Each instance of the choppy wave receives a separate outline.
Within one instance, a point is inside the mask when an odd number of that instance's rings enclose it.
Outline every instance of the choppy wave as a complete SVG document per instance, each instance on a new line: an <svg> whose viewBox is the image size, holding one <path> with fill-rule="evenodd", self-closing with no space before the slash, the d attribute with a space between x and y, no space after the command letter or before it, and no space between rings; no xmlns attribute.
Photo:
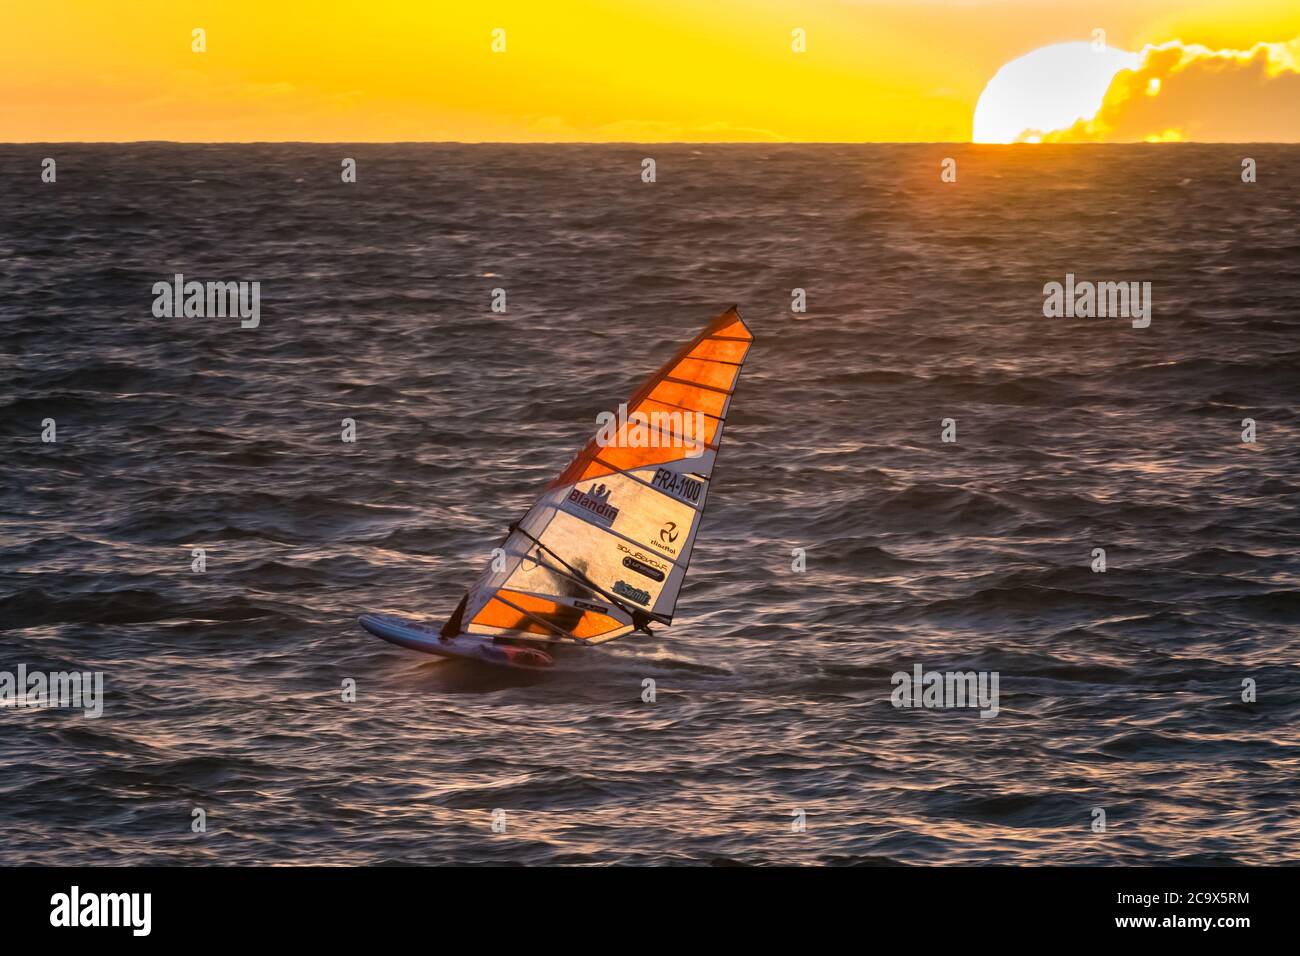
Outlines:
<svg viewBox="0 0 1300 956"><path fill-rule="evenodd" d="M1267 177L1241 185L1237 147L653 147L659 182L639 181L645 147L0 146L8 202L0 228L0 667L103 670L105 715L0 710L0 861L59 863L1268 863L1295 860L1300 542L1300 270L1296 266L1300 148L1251 147ZM758 336L735 399L704 528L673 629L562 657L559 672L525 676L424 659L370 639L354 623L368 609L442 618L515 518L610 409L693 330L734 301ZM1042 285L1065 276L1154 283L1153 324L1042 318ZM220 319L154 319L151 285L172 275L262 282L261 327ZM1000 714L894 709L891 674L914 667L998 673ZM59 157L57 185L34 174L45 154ZM343 155L358 158L359 182L337 181ZM939 161L956 156L959 182L941 183ZM808 314L790 313L791 289L807 290ZM489 311L495 287L508 289L508 314ZM341 419L356 419L359 442L340 442ZM1257 420L1258 443L1241 443L1242 418ZM57 443L40 441L43 419L57 420ZM956 420L957 443L939 441L944 418ZM493 810L507 811L507 834L491 832ZM207 833L190 831L194 808L207 812ZM1096 547L1107 549L1107 572L1090 570ZM206 572L191 571L192 549L206 549Z"/></svg>

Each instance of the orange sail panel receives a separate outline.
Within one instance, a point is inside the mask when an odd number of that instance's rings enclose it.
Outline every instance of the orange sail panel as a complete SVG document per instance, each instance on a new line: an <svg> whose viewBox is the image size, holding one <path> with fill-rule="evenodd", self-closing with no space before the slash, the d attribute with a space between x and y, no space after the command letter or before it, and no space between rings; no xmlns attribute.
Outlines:
<svg viewBox="0 0 1300 956"><path fill-rule="evenodd" d="M463 617L466 632L537 640L599 643L623 635L652 620L670 624L705 505L711 475L733 391L753 337L734 307L721 314L647 380L617 414L609 414L598 432L511 530L496 559L467 594Z"/></svg>

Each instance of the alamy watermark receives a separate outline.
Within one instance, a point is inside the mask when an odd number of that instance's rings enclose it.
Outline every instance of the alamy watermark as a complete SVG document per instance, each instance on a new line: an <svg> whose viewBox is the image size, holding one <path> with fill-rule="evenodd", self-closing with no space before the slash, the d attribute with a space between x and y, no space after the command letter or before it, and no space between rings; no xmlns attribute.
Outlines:
<svg viewBox="0 0 1300 956"><path fill-rule="evenodd" d="M25 664L19 664L16 671L0 671L0 708L27 709L83 708L87 718L99 718L103 712L103 672L60 672L28 671Z"/></svg>
<svg viewBox="0 0 1300 956"><path fill-rule="evenodd" d="M260 323L260 281L185 281L184 274L176 273L172 282L160 281L153 284L152 291L155 297L151 313L157 318L206 317L239 317L242 329L256 329Z"/></svg>
<svg viewBox="0 0 1300 956"><path fill-rule="evenodd" d="M901 671L893 673L891 680L895 687L890 697L894 708L912 709L980 708L980 718L993 718L999 713L999 671L940 672L936 671L923 672L922 664L916 663L911 673Z"/></svg>
<svg viewBox="0 0 1300 956"><path fill-rule="evenodd" d="M702 456L707 446L705 416L702 411L643 412L639 411L628 414L627 403L619 403L618 412L602 412L597 415L598 429L595 440L599 447L654 448L662 447L687 449L686 458L697 458Z"/></svg>
<svg viewBox="0 0 1300 956"><path fill-rule="evenodd" d="M1110 317L1129 318L1133 328L1145 329L1151 325L1152 305L1152 282L1106 282L1076 281L1073 273L1067 273L1064 283L1051 281L1043 286L1043 316L1050 318L1075 318Z"/></svg>
<svg viewBox="0 0 1300 956"><path fill-rule="evenodd" d="M78 885L73 885L68 893L56 893L51 898L50 926L58 928L102 927L120 927L132 929L132 936L141 937L151 935L152 893L103 893L83 892Z"/></svg>

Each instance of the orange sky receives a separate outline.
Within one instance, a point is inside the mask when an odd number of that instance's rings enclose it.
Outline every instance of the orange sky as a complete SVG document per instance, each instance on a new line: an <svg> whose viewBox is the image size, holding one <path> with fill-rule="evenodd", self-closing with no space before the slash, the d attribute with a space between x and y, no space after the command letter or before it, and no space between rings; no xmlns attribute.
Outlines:
<svg viewBox="0 0 1300 956"><path fill-rule="evenodd" d="M4 0L0 5L0 141L504 140L509 141L969 141L973 109L986 82L1004 63L1045 44L1088 39L1101 27L1110 45L1133 51L1172 41L1238 51L1300 37L1300 3L1295 0L859 0L468 0L456 4L434 0L214 0L180 3L170 0ZM1136 100L1116 84L1098 123L1058 139L1300 139L1300 111L1292 69L1281 60L1236 70L1202 57L1149 63L1167 83L1167 94ZM1251 106L1267 136L1239 117L1243 100L1263 96ZM792 52L792 30L806 30L807 53ZM206 52L191 51L194 28L206 30ZM493 28L505 29L505 52L491 51Z"/></svg>

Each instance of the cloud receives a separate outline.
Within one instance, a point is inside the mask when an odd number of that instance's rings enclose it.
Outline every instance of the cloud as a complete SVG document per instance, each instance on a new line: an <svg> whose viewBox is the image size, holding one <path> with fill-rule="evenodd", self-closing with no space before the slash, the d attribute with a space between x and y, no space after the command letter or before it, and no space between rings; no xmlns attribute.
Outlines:
<svg viewBox="0 0 1300 956"><path fill-rule="evenodd" d="M1300 142L1300 37L1284 43L1260 43L1248 50L1215 50L1178 41L1146 46L1141 52L1142 60L1137 69L1120 71L1114 78L1096 115L1067 129L1041 135L1044 142L1119 142L1154 141L1251 142Z"/></svg>

